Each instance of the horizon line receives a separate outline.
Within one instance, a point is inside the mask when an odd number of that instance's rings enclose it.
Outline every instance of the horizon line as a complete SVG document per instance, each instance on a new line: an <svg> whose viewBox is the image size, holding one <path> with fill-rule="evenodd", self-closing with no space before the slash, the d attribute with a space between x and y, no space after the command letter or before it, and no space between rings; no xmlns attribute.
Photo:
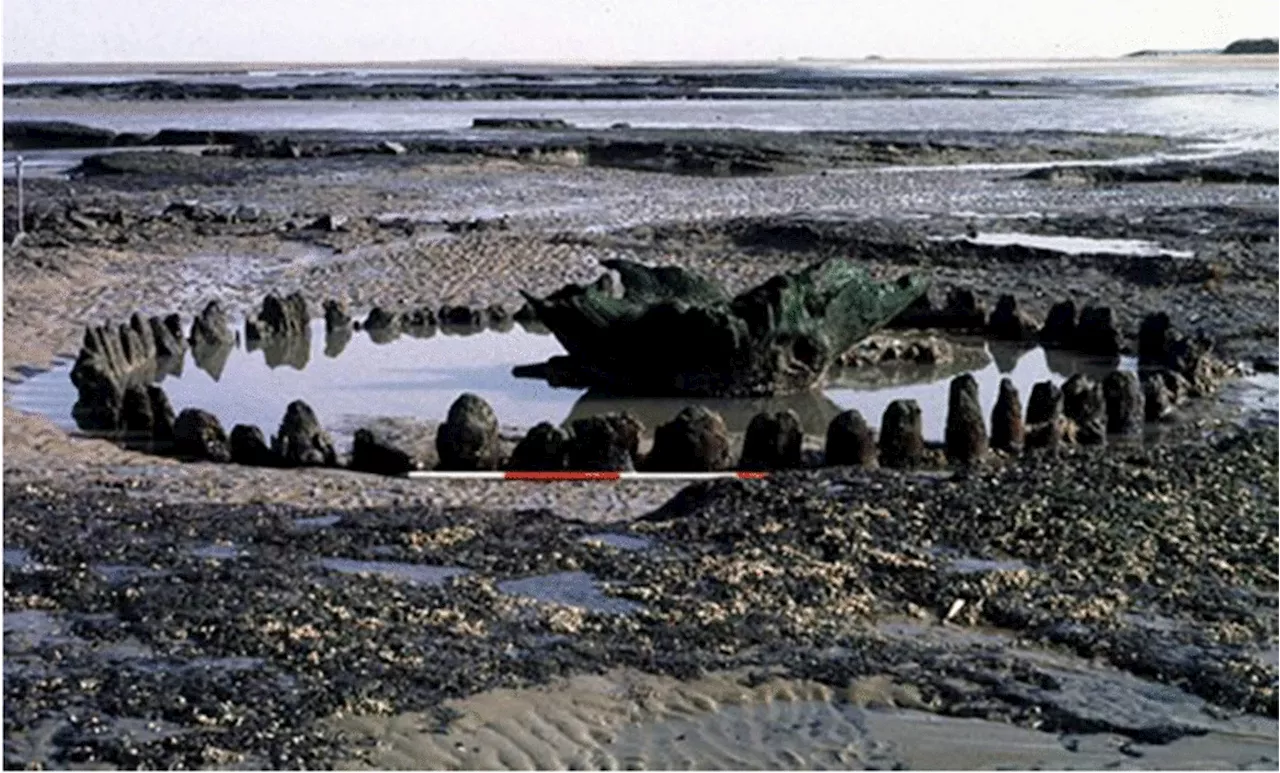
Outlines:
<svg viewBox="0 0 1280 773"><path fill-rule="evenodd" d="M1055 62L1094 61L1133 58L1157 58L1163 56L1223 55L1235 59L1277 57L1277 54L1223 54L1220 48L1174 49L1144 48L1124 53L1107 55L997 56L969 57L962 56L946 57L892 56L872 54L853 56L805 56L762 58L640 58L616 59L594 58L482 58L460 57L428 59L324 59L307 60L223 59L160 60L148 59L31 61L3 61L2 67L23 67L94 66L107 67L143 66L186 67L246 65L264 66L335 65L417 65L466 63L475 64L565 65L700 64L768 64L814 62ZM1151 54L1143 57L1138 54Z"/></svg>

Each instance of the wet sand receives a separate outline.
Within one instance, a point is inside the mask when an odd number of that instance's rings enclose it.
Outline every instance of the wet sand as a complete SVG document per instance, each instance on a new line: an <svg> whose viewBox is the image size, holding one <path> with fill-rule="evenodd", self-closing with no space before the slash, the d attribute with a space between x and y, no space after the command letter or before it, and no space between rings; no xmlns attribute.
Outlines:
<svg viewBox="0 0 1280 773"><path fill-rule="evenodd" d="M956 770L1027 769L1269 769L1275 765L1277 736L1265 723L1242 723L1164 745L1141 744L1114 734L1079 735L1031 730L986 720L942 717L930 712L916 691L885 676L864 678L838 690L818 683L774 678L757 685L744 674L726 673L684 682L625 669L597 676L581 676L535 690L498 690L447 704L458 716L444 733L433 732L427 717L412 714L338 719L333 724L370 748L338 768L395 770L432 769L511 770L515 769L820 770L879 769Z"/></svg>

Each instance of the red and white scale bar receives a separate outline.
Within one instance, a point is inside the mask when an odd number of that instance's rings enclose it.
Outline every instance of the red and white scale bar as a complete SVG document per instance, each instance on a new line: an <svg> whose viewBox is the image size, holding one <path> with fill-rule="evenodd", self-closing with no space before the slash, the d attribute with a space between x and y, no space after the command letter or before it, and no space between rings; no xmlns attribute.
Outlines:
<svg viewBox="0 0 1280 773"><path fill-rule="evenodd" d="M505 480L550 482L555 481L609 481L632 480L657 481L695 481L717 479L764 479L768 473L735 471L717 472L672 472L598 471L483 471L452 472L440 471L413 471L405 475L412 479L445 480Z"/></svg>

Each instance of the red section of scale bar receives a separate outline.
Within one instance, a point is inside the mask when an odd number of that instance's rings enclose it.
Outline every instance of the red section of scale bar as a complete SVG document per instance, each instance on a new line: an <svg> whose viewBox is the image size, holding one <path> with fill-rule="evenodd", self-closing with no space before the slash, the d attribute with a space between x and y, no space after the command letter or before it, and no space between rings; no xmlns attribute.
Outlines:
<svg viewBox="0 0 1280 773"><path fill-rule="evenodd" d="M528 472L508 471L503 474L503 478L507 480L548 481L616 480L620 480L621 472L580 472L558 471L532 471Z"/></svg>

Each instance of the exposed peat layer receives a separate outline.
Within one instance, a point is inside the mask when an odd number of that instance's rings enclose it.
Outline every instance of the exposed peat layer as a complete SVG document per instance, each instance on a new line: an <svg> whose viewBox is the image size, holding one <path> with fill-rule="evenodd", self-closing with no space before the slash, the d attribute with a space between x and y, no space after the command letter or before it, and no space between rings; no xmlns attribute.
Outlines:
<svg viewBox="0 0 1280 773"><path fill-rule="evenodd" d="M6 760L158 766L233 763L270 766L321 765L353 752L323 721L333 715L437 711L444 699L624 666L686 679L722 669L780 673L843 688L858 678L882 675L917 694L919 706L946 716L989 718L1062 734L1114 733L1144 745L1204 734L1216 719L1276 715L1275 616L1275 430L1229 430L1209 440L1108 453L1080 450L1059 458L1035 458L950 481L879 473L784 474L767 481L692 487L654 515L612 530L652 539L649 549L625 550L586 536L602 529L538 511L408 506L307 510L288 505L169 504L151 495L146 475L123 477L117 490L74 491L41 484L10 486L5 495L6 543L26 550L5 567L5 616L30 623L31 634L6 629ZM1202 718L1180 719L1070 701L1031 650L1076 654L1204 699ZM584 571L603 582L605 596L632 601L623 614L539 602L499 591L503 579ZM877 621L910 619L923 631L950 614L948 626L1000 632L974 641L895 634ZM331 556L372 562L367 575L340 573L320 563ZM415 565L465 568L465 576L412 581Z"/></svg>
<svg viewBox="0 0 1280 773"><path fill-rule="evenodd" d="M1064 734L1117 734L1142 747L1205 734L1248 716L1276 728L1276 406L1240 420L1240 408L1224 397L1188 410L1163 441L993 459L971 472L923 475L835 468L682 490L671 484L605 486L415 482L333 470L286 470L172 462L66 434L46 419L5 408L5 764L326 766L359 754L358 740L335 736L335 715L426 712L447 723L446 699L625 666L683 678L736 669L838 685L878 675L910 689L915 706L950 716L978 716ZM1109 305L1129 350L1144 316L1165 311L1178 329L1203 333L1225 360L1273 370L1276 350L1276 185L1247 157L1236 176L1175 166L1147 174L1027 176L1027 168L916 168L879 158L874 169L832 169L830 160L759 175L711 166L686 175L621 169L515 148L507 152L439 151L286 158L144 154L87 165L81 178L30 180L26 238L5 248L5 376L12 382L78 348L84 326L140 313L193 315L215 297L233 314L249 314L269 291L345 300L354 309L450 304L519 307L521 290L543 295L570 281L593 282L607 258L678 264L708 274L733 292L831 254L855 259L875 277L927 274L937 296L966 287L990 307L1004 293L1039 319L1060 299ZM1075 654L1204 701L1195 719L1066 699L1060 676L1034 653ZM532 600L498 588L504 581L558 573L590 574L610 611ZM983 233L1010 233L1154 241L1168 254L1136 255L981 244ZM1149 152L1149 139L1076 137L1084 156ZM944 617L947 630L996 633L980 640L898 634L884 623L908 619L933 631ZM650 548L630 551L590 535L605 530L652 539ZM940 162L1022 160L1024 143L1009 139L1010 154L964 155ZM17 216L6 180L6 238Z"/></svg>

